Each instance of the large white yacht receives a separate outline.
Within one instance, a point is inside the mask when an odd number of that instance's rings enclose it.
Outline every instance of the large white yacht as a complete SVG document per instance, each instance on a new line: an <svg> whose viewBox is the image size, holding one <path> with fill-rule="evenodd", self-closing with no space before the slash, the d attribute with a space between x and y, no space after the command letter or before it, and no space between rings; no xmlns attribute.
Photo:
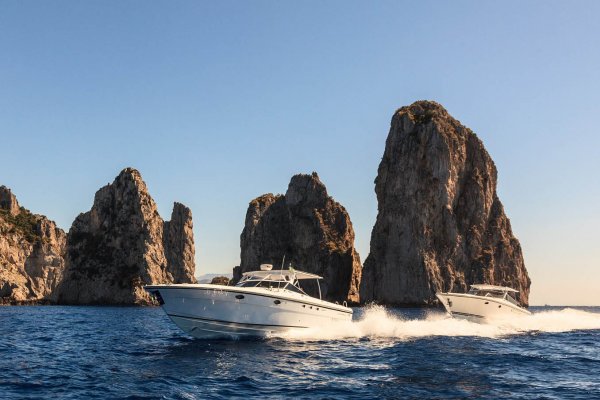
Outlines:
<svg viewBox="0 0 600 400"><path fill-rule="evenodd" d="M212 338L256 336L263 336L292 329L313 327L339 321L351 321L353 311L345 305L336 304L321 299L321 291L318 282L320 276L292 269L272 270L271 264L263 264L260 271L246 272L236 286L229 286L209 284L186 284L148 285L143 288L153 295L173 322L185 332L197 338ZM299 284L304 280L316 280L320 298L312 297L305 293Z"/></svg>
<svg viewBox="0 0 600 400"><path fill-rule="evenodd" d="M482 284L476 284L471 286L469 293L436 293L436 296L450 315L454 317L466 319L473 321L482 321L497 318L504 318L516 315L528 315L531 313L524 308L520 307L516 299L517 290L508 287Z"/></svg>

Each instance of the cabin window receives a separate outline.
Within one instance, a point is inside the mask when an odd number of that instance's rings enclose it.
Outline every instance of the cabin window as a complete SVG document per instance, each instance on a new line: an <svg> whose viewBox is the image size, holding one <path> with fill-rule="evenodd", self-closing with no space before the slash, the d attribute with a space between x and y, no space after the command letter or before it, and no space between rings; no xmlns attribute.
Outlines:
<svg viewBox="0 0 600 400"><path fill-rule="evenodd" d="M264 280L266 281L262 281L257 284L256 287L275 288L277 288L285 286L286 282L282 281L268 281Z"/></svg>
<svg viewBox="0 0 600 400"><path fill-rule="evenodd" d="M473 289L468 293L478 296L487 297L498 298L502 298L504 297L504 293L499 291L487 290L479 290Z"/></svg>
<svg viewBox="0 0 600 400"><path fill-rule="evenodd" d="M257 282L258 281L245 281L238 283L237 287L252 287L256 286Z"/></svg>
<svg viewBox="0 0 600 400"><path fill-rule="evenodd" d="M288 283L284 281L279 281L259 280L261 281L255 280L248 280L241 282L236 286L241 287L256 287L273 288L277 288L285 286Z"/></svg>

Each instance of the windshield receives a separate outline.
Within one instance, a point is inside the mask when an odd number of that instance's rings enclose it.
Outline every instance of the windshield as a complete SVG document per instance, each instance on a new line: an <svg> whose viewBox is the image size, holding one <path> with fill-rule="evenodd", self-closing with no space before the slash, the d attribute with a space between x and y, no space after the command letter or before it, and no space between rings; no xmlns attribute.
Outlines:
<svg viewBox="0 0 600 400"><path fill-rule="evenodd" d="M511 303L515 305L519 305L517 301L518 300L514 300L516 299L514 298L509 294L506 295L506 300L507 300Z"/></svg>
<svg viewBox="0 0 600 400"><path fill-rule="evenodd" d="M256 287L273 288L277 288L284 287L287 283L288 282L282 281L270 281L264 280L260 281L254 280L248 280L238 283L237 287Z"/></svg>
<svg viewBox="0 0 600 400"><path fill-rule="evenodd" d="M487 290L483 290L471 289L469 293L470 294L478 296L489 297L498 298L502 298L504 297L504 293L500 291Z"/></svg>
<svg viewBox="0 0 600 400"><path fill-rule="evenodd" d="M288 281L259 280L251 278L240 282L235 286L240 287L251 287L274 288L282 288L289 291L296 293L302 294L306 294L299 285L297 280L295 283Z"/></svg>
<svg viewBox="0 0 600 400"><path fill-rule="evenodd" d="M519 305L517 300L512 295L507 292L498 291L492 290L483 290L471 289L468 293L477 296L488 297L505 299L515 305Z"/></svg>
<svg viewBox="0 0 600 400"><path fill-rule="evenodd" d="M285 289L296 293L303 294L307 294L298 286L296 286L291 283L287 283L289 284L285 287Z"/></svg>

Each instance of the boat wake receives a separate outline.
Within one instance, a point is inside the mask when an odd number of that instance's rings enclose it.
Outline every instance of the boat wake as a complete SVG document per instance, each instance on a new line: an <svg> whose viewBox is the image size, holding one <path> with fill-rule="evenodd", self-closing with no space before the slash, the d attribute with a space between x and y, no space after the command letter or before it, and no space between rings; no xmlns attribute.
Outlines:
<svg viewBox="0 0 600 400"><path fill-rule="evenodd" d="M393 314L382 306L372 306L365 310L364 314L360 319L350 322L337 323L330 325L314 328L293 330L276 336L289 340L328 340L360 338L393 338L401 340L407 340L435 336L469 336L491 338L498 338L513 335L542 332L558 333L579 330L589 330L600 329L600 313L588 312L570 308L537 312L531 315L515 316L510 319L495 320L488 323L478 323L452 318L439 312L431 313L423 319L405 319Z"/></svg>

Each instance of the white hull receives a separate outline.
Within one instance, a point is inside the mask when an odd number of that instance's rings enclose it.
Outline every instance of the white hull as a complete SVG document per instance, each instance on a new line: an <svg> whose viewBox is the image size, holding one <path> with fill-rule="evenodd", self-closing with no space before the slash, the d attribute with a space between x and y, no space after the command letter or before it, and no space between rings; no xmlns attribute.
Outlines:
<svg viewBox="0 0 600 400"><path fill-rule="evenodd" d="M448 313L453 317L471 320L471 321L480 322L487 320L508 318L518 315L529 315L530 312L506 300L499 298L488 297L459 293L437 293L436 295L443 305Z"/></svg>
<svg viewBox="0 0 600 400"><path fill-rule="evenodd" d="M185 332L197 338L249 337L254 336L262 337L292 329L314 327L338 321L349 321L352 317L352 309L297 293L293 293L275 288L248 288L201 284L163 285L146 286L146 290L154 294L159 293L158 297L165 312L177 326Z"/></svg>

